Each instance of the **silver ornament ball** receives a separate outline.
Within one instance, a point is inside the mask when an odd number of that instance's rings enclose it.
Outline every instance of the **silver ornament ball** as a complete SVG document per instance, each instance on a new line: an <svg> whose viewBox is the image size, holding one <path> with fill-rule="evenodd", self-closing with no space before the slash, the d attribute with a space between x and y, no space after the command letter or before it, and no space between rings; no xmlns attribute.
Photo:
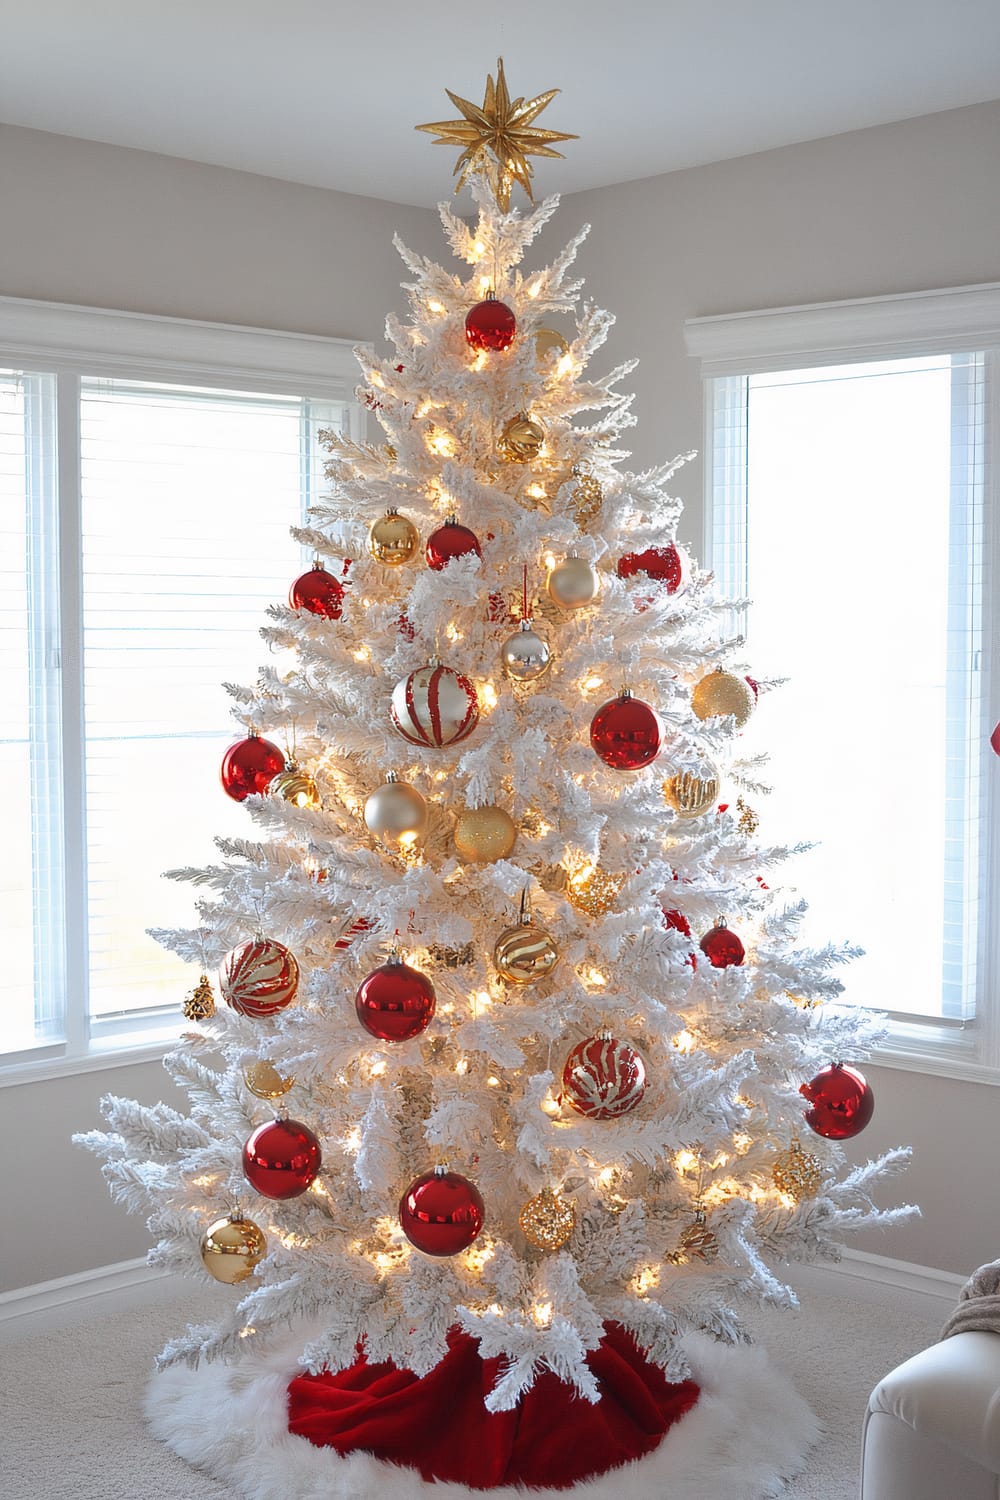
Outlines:
<svg viewBox="0 0 1000 1500"><path fill-rule="evenodd" d="M427 829L429 813L425 799L413 786L390 775L385 783L372 792L365 803L364 820L369 830L385 844L391 847L412 848L422 841Z"/></svg>
<svg viewBox="0 0 1000 1500"><path fill-rule="evenodd" d="M502 644L500 654L503 671L512 682L519 684L528 684L538 680L546 674L552 663L552 653L547 641L536 632L530 620L526 619L521 622L520 629Z"/></svg>

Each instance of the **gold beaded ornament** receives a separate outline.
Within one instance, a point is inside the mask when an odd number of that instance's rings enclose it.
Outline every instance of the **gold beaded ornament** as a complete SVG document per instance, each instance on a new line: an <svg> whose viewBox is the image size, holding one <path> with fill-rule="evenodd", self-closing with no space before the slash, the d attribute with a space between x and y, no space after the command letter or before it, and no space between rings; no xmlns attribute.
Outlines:
<svg viewBox="0 0 1000 1500"><path fill-rule="evenodd" d="M465 809L457 818L453 836L456 850L462 860L468 863L486 863L505 858L513 851L517 836L517 826L505 810L495 805L486 805L473 809Z"/></svg>
<svg viewBox="0 0 1000 1500"><path fill-rule="evenodd" d="M700 777L686 771L679 772L663 782L663 792L665 800L681 818L692 818L702 815L714 806L718 800L720 787L718 774L713 767L706 775Z"/></svg>
<svg viewBox="0 0 1000 1500"><path fill-rule="evenodd" d="M702 678L692 690L691 707L696 716L702 720L714 717L734 717L736 729L741 729L749 719L755 705L754 694L745 679L728 672L720 667Z"/></svg>
<svg viewBox="0 0 1000 1500"><path fill-rule="evenodd" d="M815 1197L822 1185L823 1178L821 1164L818 1158L810 1153L803 1151L798 1139L793 1138L788 1149L777 1156L772 1167L772 1182L778 1190L791 1196L796 1202Z"/></svg>
<svg viewBox="0 0 1000 1500"><path fill-rule="evenodd" d="M546 1188L525 1204L519 1215L519 1224L529 1244L544 1251L554 1251L563 1247L572 1236L577 1221L574 1206L550 1188Z"/></svg>
<svg viewBox="0 0 1000 1500"><path fill-rule="evenodd" d="M571 877L567 882L567 896L571 904L582 913L592 916L602 916L613 910L618 896L625 883L626 877L624 873L612 874L594 866Z"/></svg>
<svg viewBox="0 0 1000 1500"><path fill-rule="evenodd" d="M214 1014L216 1008L214 994L207 975L202 974L196 987L185 999L182 1006L182 1011L184 1018L190 1021L199 1021L211 1018Z"/></svg>

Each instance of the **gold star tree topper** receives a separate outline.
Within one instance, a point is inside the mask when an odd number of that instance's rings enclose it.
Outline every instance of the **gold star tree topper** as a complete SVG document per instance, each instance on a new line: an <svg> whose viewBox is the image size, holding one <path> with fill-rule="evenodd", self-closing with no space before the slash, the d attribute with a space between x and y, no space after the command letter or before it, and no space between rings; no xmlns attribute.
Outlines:
<svg viewBox="0 0 1000 1500"><path fill-rule="evenodd" d="M511 191L514 181L521 185L532 203L530 155L558 158L564 154L552 148L552 142L579 138L574 135L535 127L533 122L560 90L554 88L527 100L522 97L511 100L505 78L502 57L497 64L497 82L488 73L483 106L478 106L447 89L447 94L464 118L419 125L415 128L435 135L435 144L459 145L463 148L454 169L459 176L456 192L460 190L471 173L480 170L485 172L499 208L504 212L509 211Z"/></svg>

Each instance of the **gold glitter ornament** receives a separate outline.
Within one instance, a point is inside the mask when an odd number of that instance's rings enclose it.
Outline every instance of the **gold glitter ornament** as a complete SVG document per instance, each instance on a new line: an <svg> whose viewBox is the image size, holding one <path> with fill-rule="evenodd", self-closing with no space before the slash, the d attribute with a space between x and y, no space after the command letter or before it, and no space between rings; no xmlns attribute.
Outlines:
<svg viewBox="0 0 1000 1500"><path fill-rule="evenodd" d="M681 1235L677 1249L666 1257L669 1262L679 1265L695 1260L700 1260L705 1263L715 1262L719 1254L719 1243L714 1233L708 1228L703 1210L696 1210L692 1222L686 1226Z"/></svg>
<svg viewBox="0 0 1000 1500"><path fill-rule="evenodd" d="M575 466L573 472L578 481L570 497L570 503L575 521L581 529L585 529L600 511L603 505L604 495L601 484L593 474L584 471Z"/></svg>
<svg viewBox="0 0 1000 1500"><path fill-rule="evenodd" d="M819 1192L823 1179L821 1164L818 1158L810 1153L803 1151L798 1140L793 1139L788 1149L777 1156L772 1166L772 1182L778 1190L789 1195L797 1202L814 1197Z"/></svg>
<svg viewBox="0 0 1000 1500"><path fill-rule="evenodd" d="M384 516L373 522L369 534L369 548L373 557L379 562L388 566L399 566L410 560L417 550L419 539L417 530L413 523L394 508L388 508Z"/></svg>
<svg viewBox="0 0 1000 1500"><path fill-rule="evenodd" d="M519 1215L519 1224L529 1244L539 1249L553 1251L562 1248L572 1236L576 1222L576 1214L573 1205L548 1187L525 1204Z"/></svg>
<svg viewBox="0 0 1000 1500"><path fill-rule="evenodd" d="M495 805L486 805L472 809L465 809L458 817L454 831L454 844L459 857L469 863L493 862L508 857L516 844L517 826L505 810Z"/></svg>
<svg viewBox="0 0 1000 1500"><path fill-rule="evenodd" d="M272 1100L282 1097L289 1092L295 1083L294 1077L283 1077L269 1059L261 1059L254 1062L244 1069L243 1074L244 1082L248 1090L258 1098Z"/></svg>
<svg viewBox="0 0 1000 1500"><path fill-rule="evenodd" d="M570 555L551 569L546 580L546 589L551 599L562 611L573 611L588 606L597 598L600 588L599 574L592 564L577 555Z"/></svg>
<svg viewBox="0 0 1000 1500"><path fill-rule="evenodd" d="M506 423L501 432L497 445L498 453L508 463L530 463L537 457L545 440L546 435L544 427L525 413L520 412Z"/></svg>
<svg viewBox="0 0 1000 1500"><path fill-rule="evenodd" d="M692 690L691 704L693 712L699 719L704 720L714 717L734 717L736 729L741 729L747 722L754 708L755 700L752 690L744 679L726 671L721 667L702 678Z"/></svg>
<svg viewBox="0 0 1000 1500"><path fill-rule="evenodd" d="M553 350L561 357L569 352L569 344L562 334L552 328L540 327L535 331L534 336L536 359L542 363Z"/></svg>
<svg viewBox="0 0 1000 1500"><path fill-rule="evenodd" d="M277 796L299 808L320 808L321 800L316 783L309 773L302 771L294 760L288 760L284 771L278 773L270 782L267 789L269 795Z"/></svg>
<svg viewBox="0 0 1000 1500"><path fill-rule="evenodd" d="M559 962L559 951L554 941L548 933L533 922L527 891L522 894L519 922L501 932L494 945L493 962L498 972L504 980L519 986L530 984L549 975Z"/></svg>
<svg viewBox="0 0 1000 1500"><path fill-rule="evenodd" d="M712 767L706 776L696 776L686 771L678 773L666 780L663 785L664 798L681 818L691 818L702 815L715 805L718 799L720 787L718 773Z"/></svg>
<svg viewBox="0 0 1000 1500"><path fill-rule="evenodd" d="M234 1213L212 1223L200 1238L200 1253L204 1267L217 1281L230 1285L238 1284L249 1278L268 1251L266 1236L255 1222Z"/></svg>
<svg viewBox="0 0 1000 1500"><path fill-rule="evenodd" d="M746 837L752 837L757 831L759 824L758 814L739 796L736 805L739 815L737 822L738 831Z"/></svg>
<svg viewBox="0 0 1000 1500"><path fill-rule="evenodd" d="M202 974L196 987L185 999L182 1006L182 1013L185 1019L191 1021L199 1021L211 1018L216 1010L214 994L208 976Z"/></svg>
<svg viewBox="0 0 1000 1500"><path fill-rule="evenodd" d="M625 873L611 874L594 865L568 878L566 889L567 898L576 909L590 916L601 916L613 910L618 896L625 883Z"/></svg>
<svg viewBox="0 0 1000 1500"><path fill-rule="evenodd" d="M483 171L500 210L505 213L509 210L511 189L515 181L520 184L532 202L531 180L533 169L528 156L561 157L562 153L553 149L553 142L575 139L575 135L539 128L533 123L560 90L552 89L526 100L521 96L511 100L505 78L502 58L498 58L496 83L488 73L482 107L478 106L447 89L448 96L463 118L455 120L432 122L414 127L436 136L434 143L459 145L463 148L453 171L458 175L457 193L472 172Z"/></svg>

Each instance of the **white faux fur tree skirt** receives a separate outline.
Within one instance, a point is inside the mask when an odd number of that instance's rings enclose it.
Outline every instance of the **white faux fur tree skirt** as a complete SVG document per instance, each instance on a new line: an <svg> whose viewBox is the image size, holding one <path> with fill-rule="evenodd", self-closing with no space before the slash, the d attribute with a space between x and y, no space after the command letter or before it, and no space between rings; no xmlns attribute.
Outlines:
<svg viewBox="0 0 1000 1500"><path fill-rule="evenodd" d="M819 1425L804 1401L770 1363L763 1349L721 1346L695 1334L685 1342L694 1378L702 1388L697 1405L669 1430L658 1448L643 1458L565 1490L527 1490L519 1486L476 1491L454 1483L426 1483L419 1474L359 1453L344 1457L287 1432L286 1391L303 1341L301 1337L232 1365L206 1364L196 1370L178 1366L154 1376L146 1399L151 1430L179 1456L227 1484L247 1500L483 1500L521 1500L526 1494L581 1497L585 1500L759 1500L781 1494L785 1481L801 1469L807 1452L819 1435Z"/></svg>

